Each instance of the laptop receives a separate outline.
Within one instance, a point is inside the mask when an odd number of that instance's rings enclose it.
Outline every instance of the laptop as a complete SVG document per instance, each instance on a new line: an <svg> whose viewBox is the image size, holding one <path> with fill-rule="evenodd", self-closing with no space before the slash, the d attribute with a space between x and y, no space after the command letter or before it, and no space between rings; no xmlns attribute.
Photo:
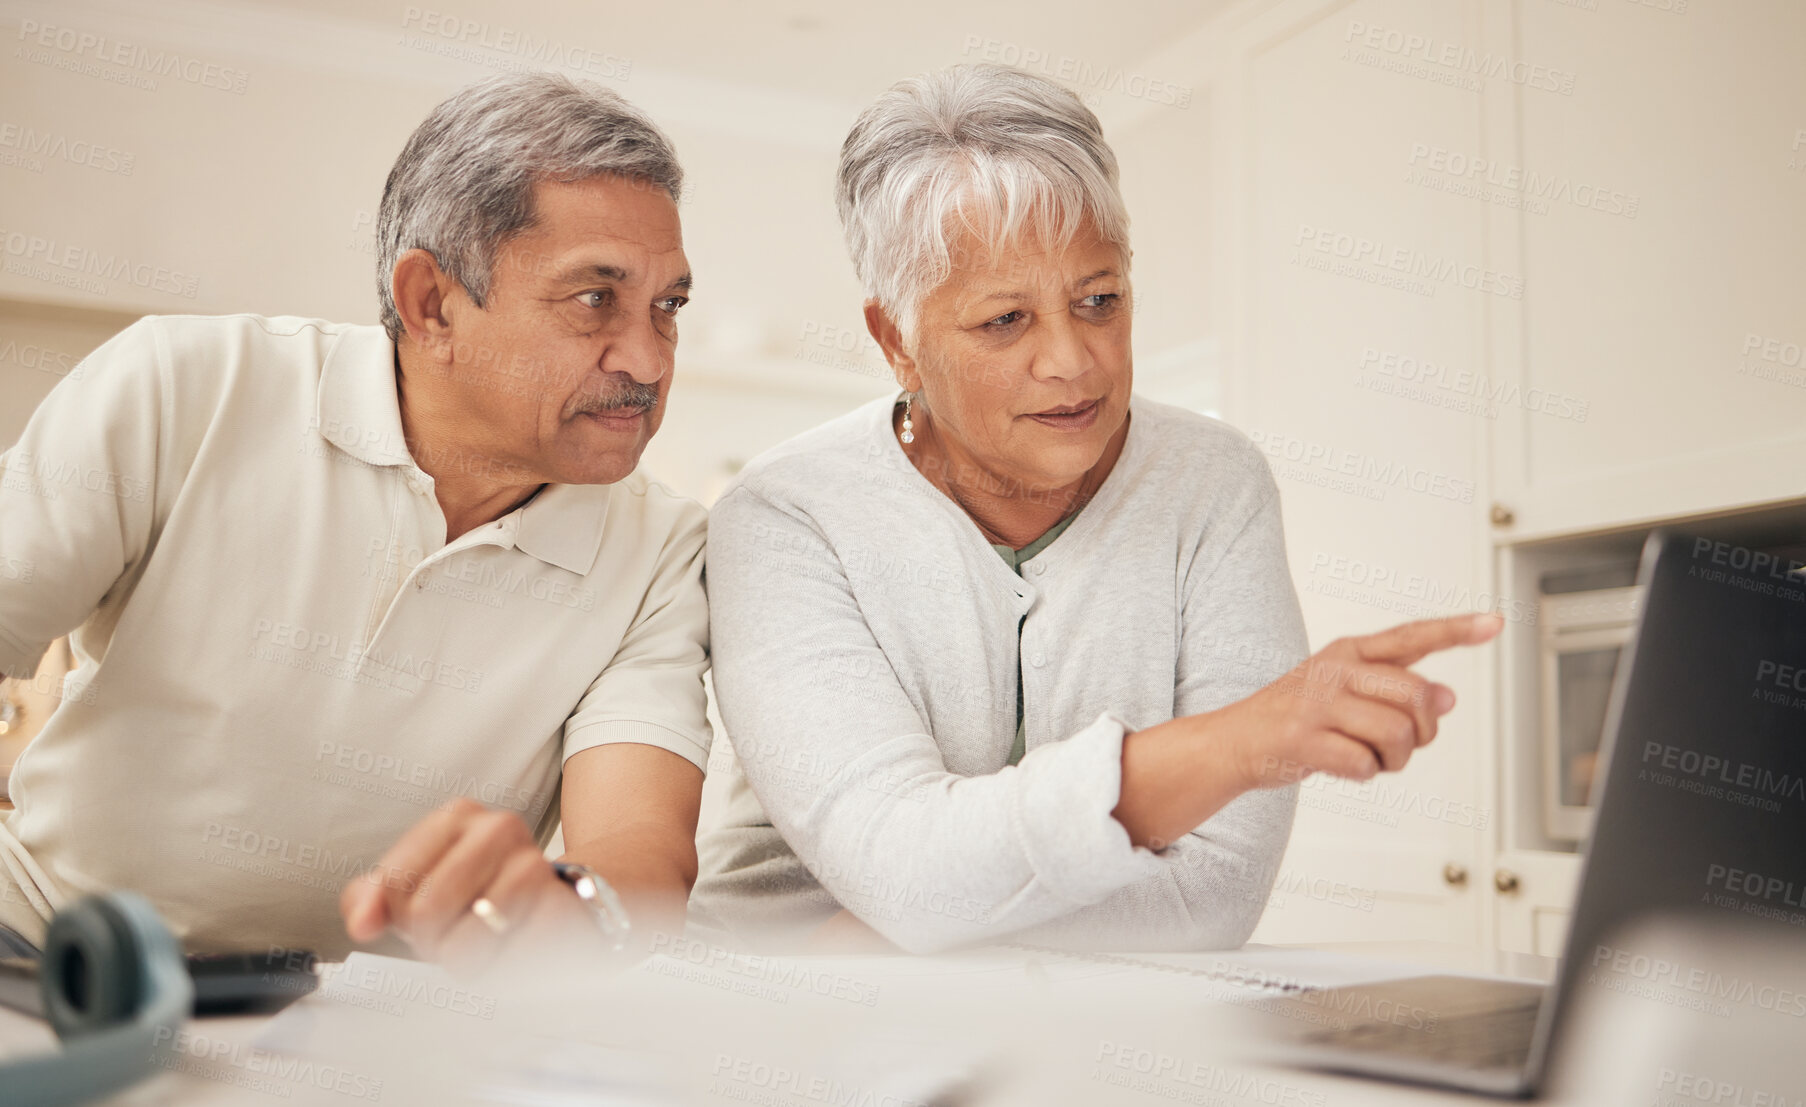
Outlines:
<svg viewBox="0 0 1806 1107"><path fill-rule="evenodd" d="M1738 982L1714 979L1701 987L1687 969L1616 946L1624 929L1651 915L1714 927L1725 933L1753 925L1806 954L1806 638L1806 550L1799 535L1745 535L1741 541L1657 531L1644 547L1638 577L1646 589L1641 617L1616 671L1602 739L1595 819L1563 955L1552 985L1456 976L1422 976L1344 988L1317 989L1257 1006L1285 1019L1280 1059L1289 1064L1511 1097L1536 1096L1558 1056L1565 1017L1583 988L1602 987L1689 1004L1734 999Z"/></svg>

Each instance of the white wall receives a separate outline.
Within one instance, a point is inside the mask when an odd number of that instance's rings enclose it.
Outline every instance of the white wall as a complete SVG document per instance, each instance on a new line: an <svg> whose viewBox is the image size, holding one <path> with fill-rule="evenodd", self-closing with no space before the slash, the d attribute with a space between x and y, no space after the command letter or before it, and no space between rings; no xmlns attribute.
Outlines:
<svg viewBox="0 0 1806 1107"><path fill-rule="evenodd" d="M473 62L422 51L421 6L384 7L334 0L246 3L10 0L0 6L0 129L0 200L0 300L120 313L244 311L375 322L371 224L385 174L412 127L451 90L522 60L504 49L469 49ZM883 389L882 361L863 343L859 290L844 252L831 195L838 144L859 108L895 79L941 65L1039 51L1049 72L1065 64L1100 113L1132 114L1150 101L1125 92L1136 60L1166 35L1199 24L1222 3L1176 0L1147 3L1139 21L1086 28L1087 4L972 6L940 0L876 17L829 2L777 7L710 0L686 6L681 25L625 5L519 7L481 0L441 14L482 23L490 40L508 31L586 48L602 60L586 71L644 107L671 135L686 166L685 239L699 285L684 318L673 404L647 464L685 492L707 498L726 467ZM243 79L240 93L164 75L151 90L70 69L77 64L118 77L121 65L94 65L95 54L118 49L172 53L221 68L220 84ZM20 264L32 241L166 270L169 276L67 283L64 267ZM9 441L43 381L0 376L0 441ZM99 168L29 155L29 146L46 141L97 145ZM1125 154L1125 177L1133 182L1171 181L1162 151L1142 164ZM27 311L0 315L0 342L33 343ZM1184 305L1142 360L1196 329ZM103 38L102 46L80 48L79 33ZM1137 84L1171 100L1182 91Z"/></svg>

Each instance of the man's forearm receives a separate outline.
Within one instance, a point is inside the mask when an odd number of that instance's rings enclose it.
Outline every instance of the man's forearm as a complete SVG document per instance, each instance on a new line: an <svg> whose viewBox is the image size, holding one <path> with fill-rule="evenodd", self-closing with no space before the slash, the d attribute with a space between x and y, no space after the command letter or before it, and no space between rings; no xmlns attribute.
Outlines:
<svg viewBox="0 0 1806 1107"><path fill-rule="evenodd" d="M697 874L697 858L692 837L674 841L668 832L623 830L599 836L570 847L559 859L587 866L601 875L615 890L624 903L635 931L678 930L683 926L687 900Z"/></svg>

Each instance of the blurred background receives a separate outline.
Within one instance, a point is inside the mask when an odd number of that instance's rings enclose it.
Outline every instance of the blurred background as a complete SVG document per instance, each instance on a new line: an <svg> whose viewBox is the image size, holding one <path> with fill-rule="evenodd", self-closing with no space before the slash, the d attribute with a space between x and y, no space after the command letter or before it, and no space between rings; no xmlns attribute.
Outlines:
<svg viewBox="0 0 1806 1107"><path fill-rule="evenodd" d="M698 292L686 314L668 415L644 462L661 480L707 504L739 466L765 448L895 387L869 338L831 200L837 146L860 107L898 78L960 61L1001 61L1062 81L1094 108L1119 157L1134 233L1136 390L1228 420L1265 450L1283 492L1290 561L1315 647L1410 618L1489 608L1509 619L1499 650L1432 658L1422 670L1456 688L1463 703L1406 773L1362 786L1315 778L1304 786L1297 831L1257 940L1324 943L1411 939L1553 954L1559 950L1588 819L1591 770L1610 674L1636 610L1635 557L1651 526L1676 521L1707 529L1754 515L1806 517L1806 11L1797 0L1065 0L926 0L890 5L794 0L652 6L567 0L241 0L7 0L0 15L0 449L15 439L37 402L105 338L144 313L256 313L375 323L373 221L384 177L410 130L455 88L500 71L543 67L603 81L648 111L674 138L689 178L682 219ZM0 712L2 766L56 704L59 650L35 682L16 682Z"/></svg>

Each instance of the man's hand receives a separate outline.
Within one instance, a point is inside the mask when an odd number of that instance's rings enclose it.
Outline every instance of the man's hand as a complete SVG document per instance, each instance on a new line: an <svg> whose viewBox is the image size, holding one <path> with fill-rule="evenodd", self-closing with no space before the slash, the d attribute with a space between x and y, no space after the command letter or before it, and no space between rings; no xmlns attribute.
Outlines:
<svg viewBox="0 0 1806 1107"><path fill-rule="evenodd" d="M1316 771L1363 781L1381 772L1403 770L1411 755L1436 737L1439 718L1455 707L1455 692L1408 669L1431 652L1490 641L1504 624L1498 615L1467 615L1402 624L1378 633L1337 640L1255 695L1221 710L1247 788L1268 788L1294 783Z"/></svg>
<svg viewBox="0 0 1806 1107"><path fill-rule="evenodd" d="M513 813L492 810L471 799L459 797L412 827L365 875L347 885L341 893L341 913L352 941L371 943L392 928L421 955L428 958L475 959L500 947L500 938L529 921L583 922L584 907L567 884L558 878L524 822ZM488 901L481 917L472 908L480 901Z"/></svg>

